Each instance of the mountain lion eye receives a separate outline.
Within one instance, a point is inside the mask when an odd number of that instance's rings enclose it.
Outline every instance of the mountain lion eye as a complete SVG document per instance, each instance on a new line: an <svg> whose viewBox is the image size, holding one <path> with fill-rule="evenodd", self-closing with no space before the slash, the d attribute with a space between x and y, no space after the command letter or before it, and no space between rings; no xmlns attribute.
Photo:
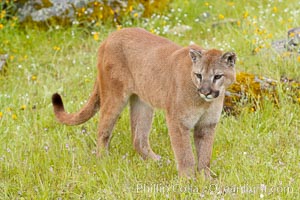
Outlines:
<svg viewBox="0 0 300 200"><path fill-rule="evenodd" d="M198 73L195 73L195 75L196 75L198 79L202 80L202 75Z"/></svg>
<svg viewBox="0 0 300 200"><path fill-rule="evenodd" d="M214 78L216 80L220 79L220 77L221 79L223 75L215 75Z"/></svg>

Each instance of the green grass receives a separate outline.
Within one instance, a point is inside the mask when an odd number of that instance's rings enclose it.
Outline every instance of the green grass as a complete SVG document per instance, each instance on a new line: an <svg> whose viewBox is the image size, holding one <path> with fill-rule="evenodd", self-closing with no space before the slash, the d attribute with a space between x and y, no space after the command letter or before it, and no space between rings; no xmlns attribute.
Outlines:
<svg viewBox="0 0 300 200"><path fill-rule="evenodd" d="M89 30L76 27L55 29L47 31L42 31L5 26L0 31L0 52L10 54L6 72L0 74L0 199L146 199L192 199L259 199L299 199L300 144L299 129L300 105L292 103L285 93L280 93L280 104L276 106L266 101L263 108L254 112L243 111L239 116L223 116L218 126L214 146L211 168L216 177L212 182L207 181L200 175L194 180L182 180L178 178L173 153L171 148L164 117L161 111L156 112L150 140L154 151L163 156L160 162L142 161L132 148L128 111L127 107L115 127L111 144L110 155L100 159L95 158L98 115L83 125L71 127L58 124L54 118L51 102L51 93L58 92L63 95L66 109L71 112L77 111L87 99L92 89L96 71L96 54L99 44L114 28L108 25L94 28L99 34L99 41L95 41ZM288 29L297 26L300 4L296 1L270 1L263 3L259 1L234 1L234 5L225 1L220 1L206 5L204 1L176 1L170 6L175 10L163 14L169 18L154 17L148 22L139 18L122 26L139 26L157 32L186 47L191 41L208 48L216 48L235 51L239 59L236 66L238 70L268 76L278 80L281 75L300 80L299 57L278 56L268 45L274 40L284 38ZM193 28L179 36L162 32L164 26L174 27L179 23L188 25ZM226 19L231 18L239 20L236 24L212 28L211 24L222 20L222 16ZM208 12L210 16L207 20L201 17L203 12ZM255 48L258 52L254 54Z"/></svg>

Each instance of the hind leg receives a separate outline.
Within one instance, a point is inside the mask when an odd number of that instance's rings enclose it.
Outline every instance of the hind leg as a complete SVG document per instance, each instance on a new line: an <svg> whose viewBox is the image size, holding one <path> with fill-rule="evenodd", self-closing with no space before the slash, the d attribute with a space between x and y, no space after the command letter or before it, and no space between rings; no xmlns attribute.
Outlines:
<svg viewBox="0 0 300 200"><path fill-rule="evenodd" d="M100 118L98 126L98 135L97 148L98 146L97 156L101 156L106 152L108 152L109 145L113 129L116 122L119 116L127 102L127 100L123 98L119 98L115 95L114 97L106 99L103 102L100 109Z"/></svg>
<svg viewBox="0 0 300 200"><path fill-rule="evenodd" d="M153 109L149 106L140 100L138 96L135 95L131 97L130 102L130 109L131 127L133 143L135 149L142 157L144 159L150 158L154 160L159 160L160 156L155 154L152 150L149 143L149 136L152 123L153 113Z"/></svg>

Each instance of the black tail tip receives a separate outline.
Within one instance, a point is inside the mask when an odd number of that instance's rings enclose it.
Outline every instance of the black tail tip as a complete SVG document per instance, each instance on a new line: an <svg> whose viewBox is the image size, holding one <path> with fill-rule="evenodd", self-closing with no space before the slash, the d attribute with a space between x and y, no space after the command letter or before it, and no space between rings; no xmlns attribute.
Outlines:
<svg viewBox="0 0 300 200"><path fill-rule="evenodd" d="M52 102L53 106L63 107L63 104L61 96L57 93L54 93L52 96Z"/></svg>

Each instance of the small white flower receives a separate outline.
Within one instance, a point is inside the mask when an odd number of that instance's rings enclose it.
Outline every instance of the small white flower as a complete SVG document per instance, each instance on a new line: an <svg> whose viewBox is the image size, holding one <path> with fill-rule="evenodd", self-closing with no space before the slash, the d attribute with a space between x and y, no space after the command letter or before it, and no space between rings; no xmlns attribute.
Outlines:
<svg viewBox="0 0 300 200"><path fill-rule="evenodd" d="M52 174L54 171L52 165L49 169L49 170Z"/></svg>
<svg viewBox="0 0 300 200"><path fill-rule="evenodd" d="M49 148L46 144L44 147L44 149L47 153L49 149Z"/></svg>

